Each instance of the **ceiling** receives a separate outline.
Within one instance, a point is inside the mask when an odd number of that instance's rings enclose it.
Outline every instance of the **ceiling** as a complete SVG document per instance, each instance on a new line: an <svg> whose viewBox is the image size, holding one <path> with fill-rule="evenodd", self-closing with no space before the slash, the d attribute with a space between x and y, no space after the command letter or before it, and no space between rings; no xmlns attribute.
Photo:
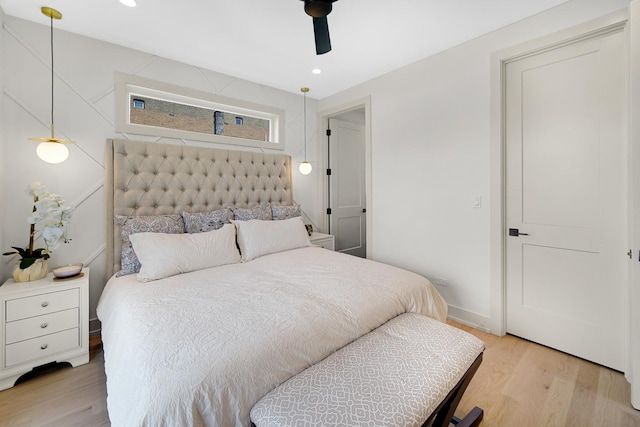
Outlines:
<svg viewBox="0 0 640 427"><path fill-rule="evenodd" d="M58 9L63 15L63 20L54 22L54 28L64 30L139 50L299 94L301 86L310 86L309 97L320 99L409 64L567 1L566 0L342 0L335 2L328 19L333 51L319 56L315 54L312 19L304 13L302 0L137 0L137 7L129 8L114 0L0 0L0 6L6 14L49 26L49 19L40 13L40 6L45 5ZM323 72L317 76L310 72L316 67Z"/></svg>

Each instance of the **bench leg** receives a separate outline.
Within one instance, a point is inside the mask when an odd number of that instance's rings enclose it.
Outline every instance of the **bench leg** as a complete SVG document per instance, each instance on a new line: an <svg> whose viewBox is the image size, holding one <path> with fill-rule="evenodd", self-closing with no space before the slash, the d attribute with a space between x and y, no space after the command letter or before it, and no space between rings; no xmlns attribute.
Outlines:
<svg viewBox="0 0 640 427"><path fill-rule="evenodd" d="M423 425L423 427L448 427L451 422L455 423L455 419L454 414L460 400L471 380L476 372L482 361L482 355L481 353L464 375L460 381L449 394L435 412ZM459 423L465 422L469 424L457 424L461 427L465 426L476 427L479 423L483 416L483 410L479 408L475 407L469 414L459 421Z"/></svg>
<svg viewBox="0 0 640 427"><path fill-rule="evenodd" d="M474 407L462 420L454 416L452 419L451 423L458 427L478 427L483 417L484 413L482 409L478 407Z"/></svg>

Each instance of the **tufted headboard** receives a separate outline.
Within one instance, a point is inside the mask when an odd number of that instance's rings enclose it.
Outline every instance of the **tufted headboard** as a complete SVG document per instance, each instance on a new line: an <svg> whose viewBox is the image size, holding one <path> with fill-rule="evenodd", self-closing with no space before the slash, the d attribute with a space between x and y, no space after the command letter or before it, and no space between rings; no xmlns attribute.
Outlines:
<svg viewBox="0 0 640 427"><path fill-rule="evenodd" d="M210 211L226 206L245 207L267 202L277 205L291 205L293 201L291 181L291 157L287 155L256 152L218 149L202 147L122 140L107 140L106 160L107 224L107 279L120 269L121 245L120 231L114 220L116 215L134 216L145 215L179 214L183 211L196 212Z"/></svg>

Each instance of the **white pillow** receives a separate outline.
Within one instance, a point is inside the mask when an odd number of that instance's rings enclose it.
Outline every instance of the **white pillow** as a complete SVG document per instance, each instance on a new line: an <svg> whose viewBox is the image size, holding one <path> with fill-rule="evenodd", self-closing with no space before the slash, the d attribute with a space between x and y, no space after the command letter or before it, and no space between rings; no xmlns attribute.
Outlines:
<svg viewBox="0 0 640 427"><path fill-rule="evenodd" d="M140 281L148 281L160 279L182 273L228 264L236 263L241 260L235 241L235 226L231 224L225 224L222 228L206 232L193 234L186 233L180 234L151 233L147 232L133 234L129 236L135 252L142 265L136 279Z"/></svg>
<svg viewBox="0 0 640 427"><path fill-rule="evenodd" d="M237 239L243 261L249 261L258 257L269 254L297 248L306 247L311 245L308 234L301 217L296 217L279 221L269 221L257 220L239 221L231 220L237 226Z"/></svg>

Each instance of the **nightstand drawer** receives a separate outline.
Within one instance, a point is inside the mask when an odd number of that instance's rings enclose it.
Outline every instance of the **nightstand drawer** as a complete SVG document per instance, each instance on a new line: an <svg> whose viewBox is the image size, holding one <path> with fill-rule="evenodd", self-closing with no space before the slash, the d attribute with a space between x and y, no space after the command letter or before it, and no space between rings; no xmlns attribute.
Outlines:
<svg viewBox="0 0 640 427"><path fill-rule="evenodd" d="M74 328L79 327L79 312L78 308L75 308L67 310L7 323L5 336L6 344L10 344Z"/></svg>
<svg viewBox="0 0 640 427"><path fill-rule="evenodd" d="M79 307L80 290L77 288L67 290L42 294L40 295L21 298L6 301L6 321L8 322L69 309Z"/></svg>
<svg viewBox="0 0 640 427"><path fill-rule="evenodd" d="M78 328L72 329L12 344L6 346L5 368L27 362L31 360L38 359L60 352L75 348L80 346L79 332ZM55 362L55 357L50 359Z"/></svg>
<svg viewBox="0 0 640 427"><path fill-rule="evenodd" d="M313 245L319 247L327 249L334 250L333 240L331 239L320 239L322 240L317 240L313 242Z"/></svg>
<svg viewBox="0 0 640 427"><path fill-rule="evenodd" d="M331 250L335 250L335 240L333 235L316 232L313 232L309 239L313 246L324 248Z"/></svg>

